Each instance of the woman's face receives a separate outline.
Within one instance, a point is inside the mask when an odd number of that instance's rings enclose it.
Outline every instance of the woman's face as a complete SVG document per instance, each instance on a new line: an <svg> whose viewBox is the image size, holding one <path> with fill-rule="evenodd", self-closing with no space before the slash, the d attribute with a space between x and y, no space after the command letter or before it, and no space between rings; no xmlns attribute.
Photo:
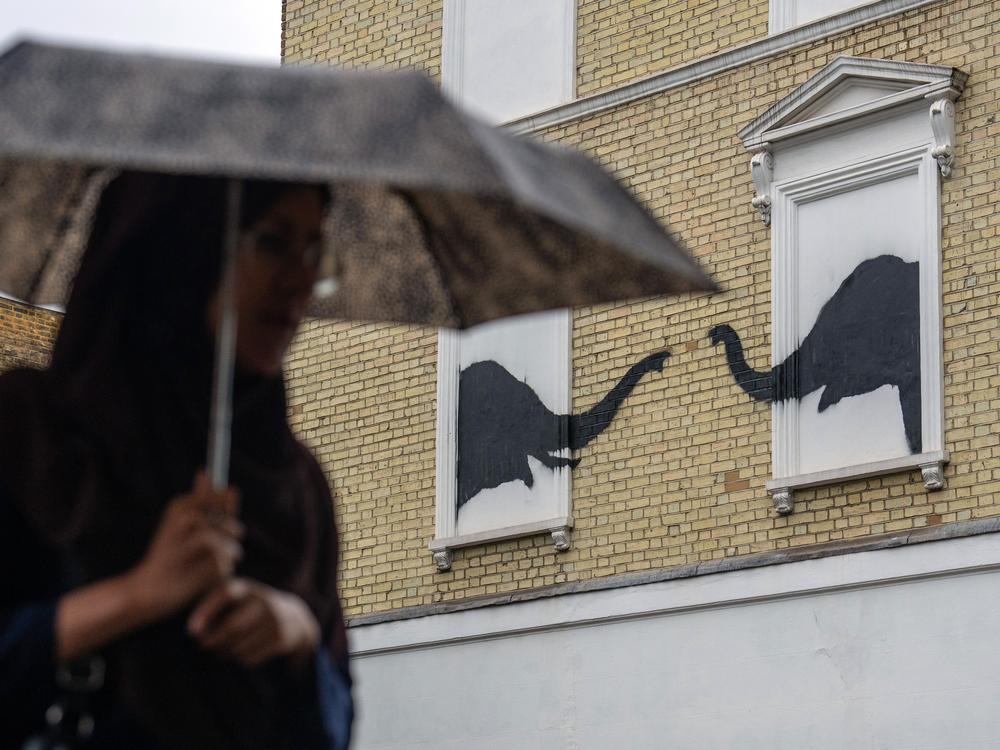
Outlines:
<svg viewBox="0 0 1000 750"><path fill-rule="evenodd" d="M313 288L317 281L321 242L321 229L324 207L322 194L313 187L289 187L252 225L244 229L236 271L236 300L238 315L236 359L241 370L273 377L280 374L284 356L306 311ZM220 296L217 292L209 309L212 331L217 329L220 312Z"/></svg>

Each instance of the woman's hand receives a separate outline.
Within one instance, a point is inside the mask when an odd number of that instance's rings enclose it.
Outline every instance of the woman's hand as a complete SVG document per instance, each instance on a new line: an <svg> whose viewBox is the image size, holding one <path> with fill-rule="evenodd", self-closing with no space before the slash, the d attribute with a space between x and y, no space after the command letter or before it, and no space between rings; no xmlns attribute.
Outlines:
<svg viewBox="0 0 1000 750"><path fill-rule="evenodd" d="M130 577L136 603L139 609L155 619L170 615L189 604L197 597L231 576L242 551L239 541L243 534L243 527L236 518L238 502L235 490L213 491L205 473L198 473L191 493L177 497L168 505L143 559L131 572Z"/></svg>
<svg viewBox="0 0 1000 750"><path fill-rule="evenodd" d="M279 590L249 579L228 580L210 593L190 616L188 623L189 631L202 647L250 667L256 666L276 656L304 656L314 652L319 642L319 626L310 609L297 595Z"/></svg>
<svg viewBox="0 0 1000 750"><path fill-rule="evenodd" d="M145 625L173 614L230 576L241 553L240 538L244 531L235 517L237 498L235 490L213 491L204 475L199 473L191 493L174 499L168 505L141 562L125 573L70 591L59 599L56 616L56 650L58 659L65 662L101 647Z"/></svg>

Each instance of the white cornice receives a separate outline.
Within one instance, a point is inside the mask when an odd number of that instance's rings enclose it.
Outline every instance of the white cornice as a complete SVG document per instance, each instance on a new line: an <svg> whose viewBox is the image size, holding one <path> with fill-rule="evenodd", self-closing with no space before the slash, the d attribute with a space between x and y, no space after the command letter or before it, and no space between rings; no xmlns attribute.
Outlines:
<svg viewBox="0 0 1000 750"><path fill-rule="evenodd" d="M649 96L687 85L712 76L762 59L781 54L792 49L877 20L936 3L941 0L882 0L785 31L750 43L727 50L611 90L590 96L506 123L505 127L516 133L531 133L591 116Z"/></svg>
<svg viewBox="0 0 1000 750"><path fill-rule="evenodd" d="M958 98L969 75L953 67L844 56L838 58L764 112L738 133L747 150L755 151L766 143L789 138L810 130L825 128L843 121L855 119L903 104L924 99ZM902 89L857 105L811 118L808 114L811 108L841 85L850 85L855 81L899 84ZM797 121L802 116L808 117L803 122Z"/></svg>

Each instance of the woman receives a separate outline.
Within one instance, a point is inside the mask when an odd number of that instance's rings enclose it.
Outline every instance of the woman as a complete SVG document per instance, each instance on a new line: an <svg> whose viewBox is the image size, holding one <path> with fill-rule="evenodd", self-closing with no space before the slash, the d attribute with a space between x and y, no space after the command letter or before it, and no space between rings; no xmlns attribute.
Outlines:
<svg viewBox="0 0 1000 750"><path fill-rule="evenodd" d="M0 566L0 747L16 747L54 720L70 699L54 679L59 667L96 653L108 664L103 687L89 699L94 731L82 748L341 748L347 744L352 713L343 622L335 586L337 546L328 485L312 455L294 438L286 421L282 361L316 282L321 222L329 196L321 187L262 182L245 182L237 279L237 374L234 397L231 490L214 493L200 472L206 451L214 331L218 323L225 184L217 179L125 173L110 183L102 198L48 370L11 372L0 378ZM87 736L90 725L69 728Z"/></svg>

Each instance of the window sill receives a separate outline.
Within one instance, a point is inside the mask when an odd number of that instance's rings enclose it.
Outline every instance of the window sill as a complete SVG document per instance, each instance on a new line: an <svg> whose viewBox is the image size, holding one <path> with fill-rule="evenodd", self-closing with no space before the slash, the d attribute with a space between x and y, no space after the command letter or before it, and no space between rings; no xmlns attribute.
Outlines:
<svg viewBox="0 0 1000 750"><path fill-rule="evenodd" d="M458 548L497 542L544 533L550 534L556 551L567 551L570 546L570 530L573 526L573 518L564 516L545 520L510 526L479 532L442 538L436 538L430 542L429 547L433 554L436 567L441 572L450 570L452 561L451 551Z"/></svg>
<svg viewBox="0 0 1000 750"><path fill-rule="evenodd" d="M949 462L949 454L945 451L933 451L886 460L768 480L764 485L771 496L778 514L786 515L792 511L793 501L792 494L794 490L840 483L917 469L921 471L925 487L929 491L939 490L944 488L943 465Z"/></svg>

